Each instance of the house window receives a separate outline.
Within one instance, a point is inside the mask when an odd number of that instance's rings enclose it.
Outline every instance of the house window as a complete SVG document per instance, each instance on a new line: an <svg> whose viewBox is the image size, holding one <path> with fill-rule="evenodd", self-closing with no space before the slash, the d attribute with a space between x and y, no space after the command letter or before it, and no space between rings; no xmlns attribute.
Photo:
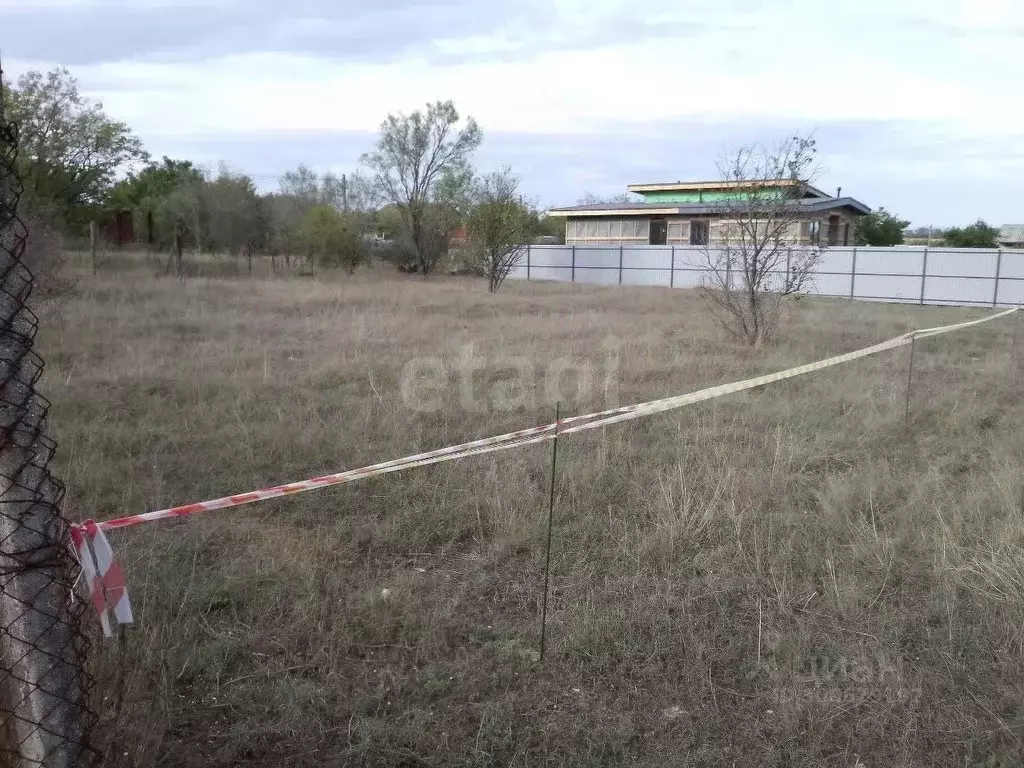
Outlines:
<svg viewBox="0 0 1024 768"><path fill-rule="evenodd" d="M690 245L708 245L710 237L710 226L708 220L692 220L690 228Z"/></svg>
<svg viewBox="0 0 1024 768"><path fill-rule="evenodd" d="M813 244L815 245L820 243L820 221L811 221L805 223L806 238L809 244Z"/></svg>
<svg viewBox="0 0 1024 768"><path fill-rule="evenodd" d="M663 245L667 244L667 220L662 218L655 219L651 218L650 223L649 245Z"/></svg>

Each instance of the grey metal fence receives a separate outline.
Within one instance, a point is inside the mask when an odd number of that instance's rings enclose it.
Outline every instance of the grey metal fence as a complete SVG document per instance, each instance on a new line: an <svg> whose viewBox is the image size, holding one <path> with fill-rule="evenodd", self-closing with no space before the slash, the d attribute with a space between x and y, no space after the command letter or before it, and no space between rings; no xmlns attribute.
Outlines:
<svg viewBox="0 0 1024 768"><path fill-rule="evenodd" d="M833 247L825 250L808 292L815 295L893 302L985 306L1024 304L1024 250L998 249L967 249L919 247L889 248L863 247ZM514 279L549 280L611 285L641 285L689 288L701 285L707 272L707 255L702 247L676 246L568 246L530 246L524 259L508 277Z"/></svg>

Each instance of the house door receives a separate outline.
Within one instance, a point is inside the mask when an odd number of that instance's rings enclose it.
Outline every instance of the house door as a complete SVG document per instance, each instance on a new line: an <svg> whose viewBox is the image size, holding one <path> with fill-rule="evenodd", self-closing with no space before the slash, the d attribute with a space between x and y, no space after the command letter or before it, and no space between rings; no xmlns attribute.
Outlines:
<svg viewBox="0 0 1024 768"><path fill-rule="evenodd" d="M710 223L706 220L692 220L690 226L690 245L708 245L710 240Z"/></svg>
<svg viewBox="0 0 1024 768"><path fill-rule="evenodd" d="M834 215L829 217L828 232L828 245L835 246L839 244L839 232L840 220L839 216Z"/></svg>
<svg viewBox="0 0 1024 768"><path fill-rule="evenodd" d="M667 244L667 219L651 219L650 224L649 245L663 245Z"/></svg>

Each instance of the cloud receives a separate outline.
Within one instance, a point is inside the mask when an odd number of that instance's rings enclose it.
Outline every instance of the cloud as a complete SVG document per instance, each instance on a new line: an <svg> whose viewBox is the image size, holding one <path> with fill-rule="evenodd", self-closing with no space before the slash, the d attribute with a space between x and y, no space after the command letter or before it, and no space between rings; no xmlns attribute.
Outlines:
<svg viewBox="0 0 1024 768"><path fill-rule="evenodd" d="M980 144L948 133L940 124L910 121L838 121L795 127L815 134L820 150L820 187L830 191L842 185L844 194L856 197L871 207L886 207L919 224L947 225L970 222L981 216L999 223L1019 218L1019 179L1024 176L1024 148L1007 154L997 145ZM679 121L659 126L659 131L638 135L632 127L610 124L590 134L490 132L474 161L482 171L508 165L523 179L523 192L545 207L570 204L588 192L604 195L622 193L630 182L717 178L716 161L726 152L755 141L769 141L795 129L788 121ZM370 131L254 132L233 138L215 134L185 138L175 135L152 138L150 145L160 153L193 158L214 171L221 160L252 175L263 190L275 190L279 175L303 162L320 172L350 173L358 169L359 156L372 147L376 135Z"/></svg>
<svg viewBox="0 0 1024 768"><path fill-rule="evenodd" d="M250 171L272 175L301 161L322 169L352 167L387 113L417 109L430 100L450 98L486 130L481 163L514 166L542 202L569 203L586 191L619 192L629 181L714 175L714 161L724 145L775 138L795 130L817 130L830 185L919 219L958 221L965 188L993 219L1019 217L1008 202L1022 170L1024 103L1017 94L1024 5L1016 0L874 0L822 9L820 0L732 1L647 0L641 8L624 0L384 0L372 3L329 0L135 0L0 0L4 20L6 68L11 72L57 63L70 65L88 95L102 100L109 114L132 125L155 152L196 156L214 167L221 158Z"/></svg>

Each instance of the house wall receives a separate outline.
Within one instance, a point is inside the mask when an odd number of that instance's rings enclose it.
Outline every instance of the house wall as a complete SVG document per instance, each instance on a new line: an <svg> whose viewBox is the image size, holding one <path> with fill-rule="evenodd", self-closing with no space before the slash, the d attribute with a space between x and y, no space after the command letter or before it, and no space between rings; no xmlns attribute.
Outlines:
<svg viewBox="0 0 1024 768"><path fill-rule="evenodd" d="M651 216L615 217L586 216L566 219L566 245L627 245L649 244ZM690 245L691 220L710 220L710 243L722 243L726 238L731 221L705 216L665 216L668 222L667 245ZM797 222L790 226L785 241L794 245L814 245L812 222L818 222L818 245L828 245L829 213L820 217ZM850 224L848 246L854 245L857 216L843 211L836 211L839 218L838 247L843 245L844 224Z"/></svg>
<svg viewBox="0 0 1024 768"><path fill-rule="evenodd" d="M648 244L650 235L650 218L642 216L628 217L603 217L588 216L566 219L566 244L587 245L597 244L624 245Z"/></svg>
<svg viewBox="0 0 1024 768"><path fill-rule="evenodd" d="M659 191L638 193L644 197L644 202L651 203L699 203L728 202L747 199L750 195L732 190L685 190L683 191ZM760 194L767 195L767 190L761 190Z"/></svg>

